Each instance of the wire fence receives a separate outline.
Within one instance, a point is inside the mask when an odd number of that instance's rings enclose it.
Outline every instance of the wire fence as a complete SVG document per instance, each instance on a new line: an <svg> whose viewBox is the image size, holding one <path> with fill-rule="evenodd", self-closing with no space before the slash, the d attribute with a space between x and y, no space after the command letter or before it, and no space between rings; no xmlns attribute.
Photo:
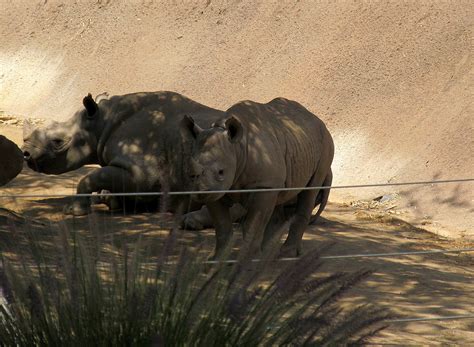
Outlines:
<svg viewBox="0 0 474 347"><path fill-rule="evenodd" d="M320 259L325 260L351 259L360 258L392 258L396 257L417 255L438 254L459 253L463 253L474 252L474 248L462 248L460 249L450 249L444 250L436 249L432 250L416 251L407 251L397 252L379 253L359 254L337 255L325 256L321 256ZM237 260L225 260L221 261L217 260L203 262L207 264L228 263L230 264L239 262ZM277 262L281 261L283 262L296 261L301 258L293 257L288 257L286 258L281 258L273 260ZM267 260L257 259L253 259L252 262L256 262L269 261Z"/></svg>
<svg viewBox="0 0 474 347"><path fill-rule="evenodd" d="M414 322L435 321L441 321L456 320L469 319L473 319L474 317L474 313L471 314L463 315L441 316L437 317L429 317L411 318L407 318L393 319L386 321L389 323L405 323Z"/></svg>
<svg viewBox="0 0 474 347"><path fill-rule="evenodd" d="M463 178L459 179L438 180L424 181L418 181L391 183L362 184L356 185L321 186L314 186L282 188L270 188L248 189L222 190L190 191L177 191L143 192L139 192L99 193L57 194L4 194L0 195L0 198L41 198L64 197L108 197L119 196L123 197L144 196L157 196L180 195L218 194L233 194L254 193L277 192L302 191L310 190L333 189L353 189L378 187L399 186L422 185L431 185L455 183L461 183L474 182L474 178Z"/></svg>

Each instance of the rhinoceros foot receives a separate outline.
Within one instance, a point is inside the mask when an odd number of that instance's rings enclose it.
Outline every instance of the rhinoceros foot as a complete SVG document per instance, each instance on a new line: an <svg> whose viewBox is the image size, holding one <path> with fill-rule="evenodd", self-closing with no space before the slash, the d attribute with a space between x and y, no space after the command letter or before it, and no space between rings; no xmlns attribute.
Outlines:
<svg viewBox="0 0 474 347"><path fill-rule="evenodd" d="M184 214L181 218L180 222L183 229L192 230L202 230L213 226L213 222L208 210L204 205L201 209Z"/></svg>
<svg viewBox="0 0 474 347"><path fill-rule="evenodd" d="M90 205L80 201L75 201L66 205L64 208L63 212L67 215L79 216L83 216L89 214L91 211Z"/></svg>
<svg viewBox="0 0 474 347"><path fill-rule="evenodd" d="M192 213L189 213L182 216L180 221L181 227L182 228L188 230L202 230L204 229L204 225L200 222L198 216Z"/></svg>
<svg viewBox="0 0 474 347"><path fill-rule="evenodd" d="M98 196L93 196L91 200L91 204L104 204L108 207L110 211L118 211L123 209L123 204L120 198L116 196L100 195ZM102 190L98 193L103 194L110 194L111 192L107 190Z"/></svg>
<svg viewBox="0 0 474 347"><path fill-rule="evenodd" d="M297 257L301 255L302 253L301 248L296 245L290 243L290 244L284 243L280 249L279 257L282 258L288 258Z"/></svg>
<svg viewBox="0 0 474 347"><path fill-rule="evenodd" d="M207 258L207 261L224 261L228 260L229 256L229 253L226 251L216 251L218 252L214 252L211 256Z"/></svg>

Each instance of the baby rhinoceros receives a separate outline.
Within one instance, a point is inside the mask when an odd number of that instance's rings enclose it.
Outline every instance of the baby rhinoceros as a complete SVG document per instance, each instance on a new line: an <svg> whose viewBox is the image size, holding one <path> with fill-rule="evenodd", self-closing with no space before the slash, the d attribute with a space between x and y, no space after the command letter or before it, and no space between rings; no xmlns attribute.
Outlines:
<svg viewBox="0 0 474 347"><path fill-rule="evenodd" d="M278 97L266 104L244 101L236 104L226 111L225 116L206 129L200 128L191 117L185 116L181 123L181 132L193 141L190 179L198 191L207 191L264 188L292 188L330 185L332 181L331 166L334 154L334 145L331 135L322 121L297 102ZM229 198L242 203L248 211L242 223L242 228L245 245L252 254L259 254L270 238L271 231L267 228L278 215L281 207L296 199L296 208L289 229L289 234L280 251L281 256L298 256L301 252L302 236L310 220L312 211L319 198L320 207L317 216L321 213L327 202L329 190L313 190L260 192L244 194L195 194L192 198L198 202L205 203L212 217L216 231L215 259L223 256L231 238L232 231L228 205Z"/></svg>

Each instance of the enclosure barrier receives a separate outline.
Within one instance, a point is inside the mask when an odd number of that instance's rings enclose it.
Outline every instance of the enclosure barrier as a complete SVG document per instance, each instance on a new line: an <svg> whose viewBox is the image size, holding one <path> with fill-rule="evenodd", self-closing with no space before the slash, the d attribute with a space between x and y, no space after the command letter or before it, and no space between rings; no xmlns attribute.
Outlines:
<svg viewBox="0 0 474 347"><path fill-rule="evenodd" d="M436 317L416 318L409 318L395 319L389 320L386 322L393 323L402 323L413 322L434 321L440 321L455 320L470 319L474 318L474 314L469 314L465 315L461 315L445 316Z"/></svg>
<svg viewBox="0 0 474 347"><path fill-rule="evenodd" d="M215 194L259 193L270 192L297 191L327 189L350 189L394 186L427 185L474 182L474 178L462 178L456 179L406 182L351 185L327 186L288 188L243 189L237 190L201 191L181 191L159 192L112 193L76 194L8 194L0 195L0 198L34 198L75 197L95 197L120 196L124 197L131 196L155 196L182 195ZM463 248L461 249L454 249L442 250L436 249L420 251L408 251L381 253L355 254L343 255L320 256L320 259L329 260L365 258L390 258L403 256L435 254L460 253L474 252L474 248ZM446 321L451 320L474 319L474 313L465 315L459 315L432 317L406 318L401 318L388 320L387 322L392 324L403 323L433 321ZM230 264L239 262L237 260L227 260L223 261L205 261L204 264L211 264L226 263ZM270 261L278 261L285 262L298 260L300 258L281 258ZM259 262L268 260L256 259L252 259L251 262ZM170 265L176 264L176 262L165 262L165 264ZM146 263L142 265L152 265Z"/></svg>
<svg viewBox="0 0 474 347"><path fill-rule="evenodd" d="M133 192L111 193L95 193L61 194L6 194L0 195L0 198L41 198L64 197L97 197L101 196L105 197L110 196L120 196L124 197L131 196L156 196L187 195L210 194L230 194L253 193L276 192L299 191L329 189L342 189L365 188L378 187L397 186L420 185L429 185L453 183L459 183L474 182L474 178L463 178L461 179L438 180L426 181L418 181L394 183L380 183L372 184L350 185L328 186L295 187L287 188L272 188L250 189L228 190L200 191L177 191L145 192Z"/></svg>

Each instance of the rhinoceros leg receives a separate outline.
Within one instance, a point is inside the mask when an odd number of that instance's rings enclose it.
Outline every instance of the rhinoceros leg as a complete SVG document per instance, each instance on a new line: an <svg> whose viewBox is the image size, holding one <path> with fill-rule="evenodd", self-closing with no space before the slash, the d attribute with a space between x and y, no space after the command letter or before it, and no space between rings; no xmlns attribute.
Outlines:
<svg viewBox="0 0 474 347"><path fill-rule="evenodd" d="M309 223L316 198L320 190L307 190L299 193L297 199L296 208L291 225L290 226L288 236L280 251L280 256L287 257L298 256L302 253L301 245L303 234ZM322 180L318 177L313 176L308 186L317 186Z"/></svg>
<svg viewBox="0 0 474 347"><path fill-rule="evenodd" d="M132 175L127 171L121 168L112 166L106 166L92 172L81 179L76 190L78 194L89 194L103 190L107 190L113 192L130 192L137 191L137 185L133 179ZM90 197L75 197L72 203L65 206L64 212L67 214L71 214L76 216L85 215L90 212Z"/></svg>
<svg viewBox="0 0 474 347"><path fill-rule="evenodd" d="M206 204L215 227L216 240L215 249L214 255L209 260L220 259L225 254L227 250L231 240L233 231L232 228L232 223L230 213L230 208L220 200Z"/></svg>
<svg viewBox="0 0 474 347"><path fill-rule="evenodd" d="M265 229L262 244L262 248L265 250L271 250L272 247L279 243L280 238L282 233L287 230L288 226L288 219L285 212L285 208L282 204L278 206L276 206L270 219Z"/></svg>
<svg viewBox="0 0 474 347"><path fill-rule="evenodd" d="M270 192L266 193L256 193L250 195L247 206L248 208L248 212L243 222L242 230L244 241L244 246L251 256L257 256L261 254L265 230L272 216L276 203L278 195L278 192Z"/></svg>
<svg viewBox="0 0 474 347"><path fill-rule="evenodd" d="M212 227L214 226L211 215L208 208L204 205L201 209L194 211L188 213L183 216L181 220L181 228L189 230L200 230ZM230 208L230 217L232 222L236 222L245 215L247 211L241 204L235 203Z"/></svg>

